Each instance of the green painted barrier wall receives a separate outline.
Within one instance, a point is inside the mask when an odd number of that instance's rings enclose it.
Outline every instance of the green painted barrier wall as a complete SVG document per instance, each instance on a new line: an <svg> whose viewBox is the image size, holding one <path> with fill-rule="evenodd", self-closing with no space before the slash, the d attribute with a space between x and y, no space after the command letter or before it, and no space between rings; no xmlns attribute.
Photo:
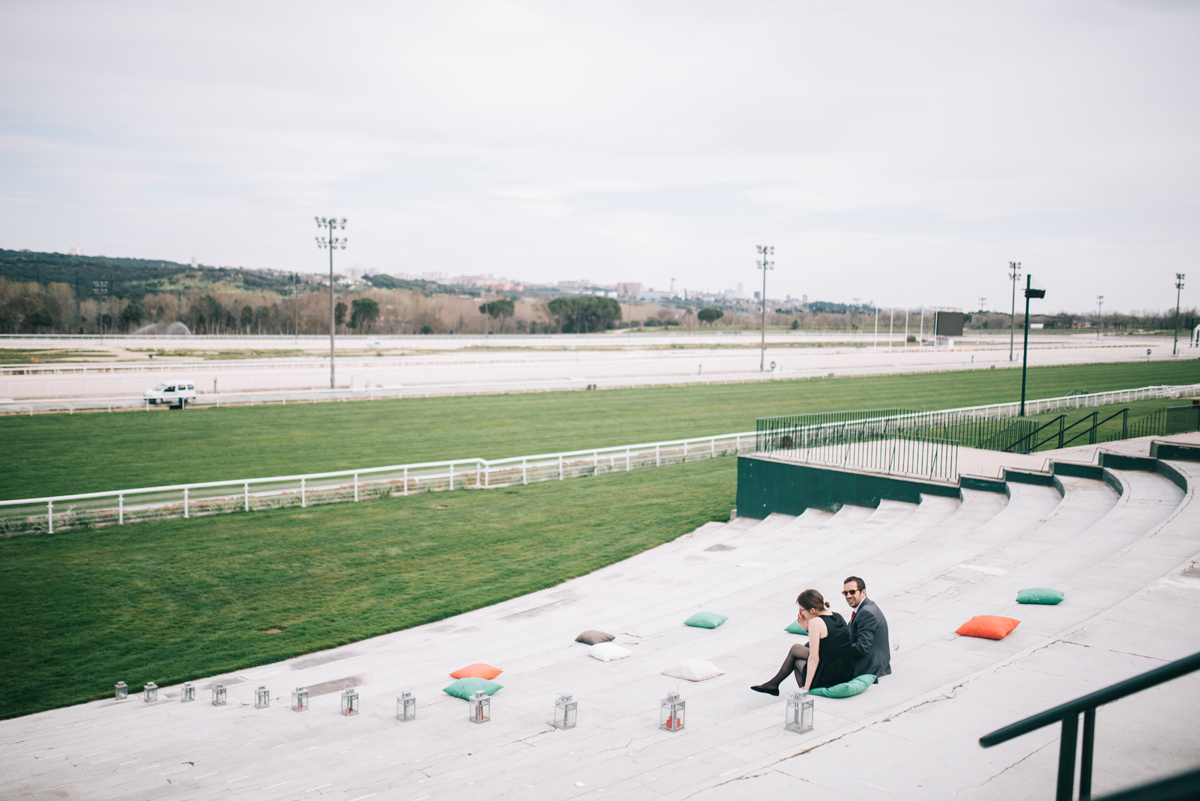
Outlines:
<svg viewBox="0 0 1200 801"><path fill-rule="evenodd" d="M836 468L782 462L754 457L742 456L738 460L737 510L739 517L762 519L773 513L797 515L810 508L834 511L847 504L875 508L882 499L919 504L921 494L959 498L961 493L957 485L873 474L857 473Z"/></svg>

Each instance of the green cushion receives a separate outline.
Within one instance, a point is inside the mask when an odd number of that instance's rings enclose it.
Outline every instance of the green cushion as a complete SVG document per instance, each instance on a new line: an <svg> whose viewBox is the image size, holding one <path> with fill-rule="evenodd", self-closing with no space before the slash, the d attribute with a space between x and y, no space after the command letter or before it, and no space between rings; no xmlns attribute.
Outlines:
<svg viewBox="0 0 1200 801"><path fill-rule="evenodd" d="M728 617L716 613L708 612L700 612L693 615L683 623L688 626L710 629L713 629L718 627L728 620Z"/></svg>
<svg viewBox="0 0 1200 801"><path fill-rule="evenodd" d="M483 690L489 697L504 687L496 682L480 678L464 678L456 681L442 690L451 695L468 701L474 694L476 690Z"/></svg>
<svg viewBox="0 0 1200 801"><path fill-rule="evenodd" d="M815 688L810 690L811 695L830 698L845 698L854 696L863 692L875 682L876 676L869 674L864 674L844 683L825 688Z"/></svg>
<svg viewBox="0 0 1200 801"><path fill-rule="evenodd" d="M1017 595L1017 602L1023 604L1058 604L1064 599L1065 595L1062 591L1048 588L1031 588L1020 590Z"/></svg>
<svg viewBox="0 0 1200 801"><path fill-rule="evenodd" d="M807 635L808 631L800 625L798 621L793 621L786 627L785 631L792 634Z"/></svg>

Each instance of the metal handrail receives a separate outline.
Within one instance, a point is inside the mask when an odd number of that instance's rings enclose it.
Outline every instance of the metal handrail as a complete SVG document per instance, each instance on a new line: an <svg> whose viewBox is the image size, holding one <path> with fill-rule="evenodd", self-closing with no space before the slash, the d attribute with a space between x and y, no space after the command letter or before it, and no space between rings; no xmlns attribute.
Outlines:
<svg viewBox="0 0 1200 801"><path fill-rule="evenodd" d="M1018 448L1027 440L1035 438L1040 432L1056 424L1059 426L1059 434L1061 435L1063 424L1066 418L1065 413L1057 416L1042 424L1016 442L1008 449L1005 450L1008 452L1018 452ZM1036 444L1027 450L1019 451L1022 453L1028 453L1036 450L1041 445L1050 440L1048 439Z"/></svg>
<svg viewBox="0 0 1200 801"><path fill-rule="evenodd" d="M1073 797L1079 714L1084 715L1082 752L1080 756L1080 801L1086 801L1091 798L1092 765L1096 708L1193 672L1200 670L1200 652L1198 652L1037 714L989 733L979 739L980 745L986 749L1058 722L1062 723L1057 784L1056 801L1070 801Z"/></svg>

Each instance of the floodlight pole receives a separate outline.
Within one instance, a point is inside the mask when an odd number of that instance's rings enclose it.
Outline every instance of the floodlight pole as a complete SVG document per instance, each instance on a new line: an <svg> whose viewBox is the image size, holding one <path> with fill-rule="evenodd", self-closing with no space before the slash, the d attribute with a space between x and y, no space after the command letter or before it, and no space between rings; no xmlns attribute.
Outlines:
<svg viewBox="0 0 1200 801"><path fill-rule="evenodd" d="M1017 280L1020 276L1021 263L1009 261L1009 274L1012 284L1012 310L1010 318L1010 362L1014 360L1015 319L1015 289Z"/></svg>
<svg viewBox="0 0 1200 801"><path fill-rule="evenodd" d="M1184 282L1185 274L1181 273L1176 273L1177 303L1174 331L1173 356L1177 355L1178 332L1180 311L1180 301L1181 291L1184 286Z"/></svg>
<svg viewBox="0 0 1200 801"><path fill-rule="evenodd" d="M1029 299L1034 298L1045 298L1045 290L1031 288L1031 276L1027 275L1027 286L1025 290L1026 305L1025 310L1022 380L1020 411L1019 416L1025 417L1026 383L1029 325Z"/></svg>
<svg viewBox="0 0 1200 801"><path fill-rule="evenodd" d="M1102 308L1105 295L1097 295L1098 310L1097 323L1097 341L1100 337L1100 330L1102 327Z"/></svg>
<svg viewBox="0 0 1200 801"><path fill-rule="evenodd" d="M757 263L758 268L762 270L763 274L762 307L762 333L760 365L760 372L765 372L765 332L766 310L766 281L767 271L773 269L774 262L767 259L774 254L774 246L756 246L758 254L762 257Z"/></svg>
<svg viewBox="0 0 1200 801"><path fill-rule="evenodd" d="M338 248L345 249L347 245L347 239L343 237L339 239L334 236L335 228L340 228L344 230L347 220L345 219L314 217L318 227L323 230L327 229L327 237L317 236L316 240L319 248L328 248L330 256L330 298L329 302L330 316L330 383L331 389L336 389L335 380L335 329L334 302L335 290L333 266L333 251Z"/></svg>

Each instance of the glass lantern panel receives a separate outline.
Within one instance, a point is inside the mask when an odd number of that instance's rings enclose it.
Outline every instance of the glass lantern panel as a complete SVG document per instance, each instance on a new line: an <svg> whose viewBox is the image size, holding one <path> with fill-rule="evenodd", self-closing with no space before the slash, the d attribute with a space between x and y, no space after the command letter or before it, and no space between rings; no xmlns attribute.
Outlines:
<svg viewBox="0 0 1200 801"><path fill-rule="evenodd" d="M270 701L269 692L263 685L257 688L255 696L255 708L265 708L269 706Z"/></svg>
<svg viewBox="0 0 1200 801"><path fill-rule="evenodd" d="M306 688L297 688L292 695L292 710L297 712L306 710L308 708L309 694Z"/></svg>
<svg viewBox="0 0 1200 801"><path fill-rule="evenodd" d="M212 695L212 705L226 705L226 690L223 685L218 685L213 688Z"/></svg>
<svg viewBox="0 0 1200 801"><path fill-rule="evenodd" d="M681 700L673 700L669 698L662 702L660 717L660 728L670 731L677 731L684 728L685 718L685 702Z"/></svg>
<svg viewBox="0 0 1200 801"><path fill-rule="evenodd" d="M476 696L471 699L469 711L469 721L477 723L482 723L490 720L490 699L480 691Z"/></svg>
<svg viewBox="0 0 1200 801"><path fill-rule="evenodd" d="M190 682L184 684L181 689L181 702L190 702L195 700L195 687Z"/></svg>
<svg viewBox="0 0 1200 801"><path fill-rule="evenodd" d="M409 721L415 719L416 715L416 700L411 694L404 694L397 699L397 719L404 721Z"/></svg>
<svg viewBox="0 0 1200 801"><path fill-rule="evenodd" d="M358 714L359 710L359 698L357 693L346 691L342 697L342 715L351 716Z"/></svg>
<svg viewBox="0 0 1200 801"><path fill-rule="evenodd" d="M128 688L125 682L121 681L115 685L115 700L121 700L127 698Z"/></svg>

